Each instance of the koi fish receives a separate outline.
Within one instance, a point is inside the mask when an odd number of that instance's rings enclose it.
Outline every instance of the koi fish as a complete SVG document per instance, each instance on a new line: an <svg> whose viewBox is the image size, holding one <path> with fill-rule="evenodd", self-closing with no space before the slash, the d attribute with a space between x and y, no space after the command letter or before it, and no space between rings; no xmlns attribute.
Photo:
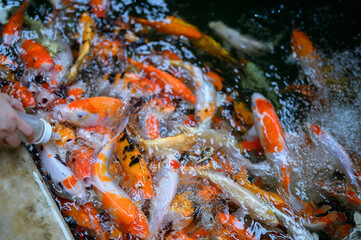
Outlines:
<svg viewBox="0 0 361 240"><path fill-rule="evenodd" d="M27 3L25 0L22 4L10 18L7 23L3 26L2 33L2 38L5 45L10 45L14 42L20 39L20 35L23 22L23 19Z"/></svg>
<svg viewBox="0 0 361 240"><path fill-rule="evenodd" d="M18 64L17 64L9 58L7 56L0 54L0 79L3 79L7 81L8 82L15 82L16 80L14 72L18 67Z"/></svg>
<svg viewBox="0 0 361 240"><path fill-rule="evenodd" d="M186 234L181 231L177 231L177 232L171 234L167 236L166 240L193 240L193 238L188 237Z"/></svg>
<svg viewBox="0 0 361 240"><path fill-rule="evenodd" d="M143 24L154 28L158 31L163 33L168 34L174 35L178 37L182 36L186 37L190 39L198 39L202 37L202 33L194 26L187 23L181 19L174 17L171 16L164 19L166 20L163 21L150 21L146 19L137 18L133 17L131 18L134 22Z"/></svg>
<svg viewBox="0 0 361 240"><path fill-rule="evenodd" d="M238 61L237 60L233 58L229 52L218 43L215 39L208 35L205 34L204 33L200 39L191 39L191 42L198 48L209 54L227 62L235 63Z"/></svg>
<svg viewBox="0 0 361 240"><path fill-rule="evenodd" d="M106 240L106 234L102 229L100 223L100 218L99 214L91 203L87 203L83 205L78 205L74 202L59 198L56 198L57 202L61 203L60 204L60 208L61 212L65 215L73 218L79 226L85 227L92 230L96 233L98 238Z"/></svg>
<svg viewBox="0 0 361 240"><path fill-rule="evenodd" d="M179 66L187 70L191 73L192 78L196 91L195 114L200 120L200 127L205 128L210 128L211 120L215 114L216 110L216 91L213 85L209 82L207 80L205 76L200 68L193 65L188 62L171 60L170 63L174 65Z"/></svg>
<svg viewBox="0 0 361 240"><path fill-rule="evenodd" d="M156 237L161 229L166 216L169 212L170 206L176 194L179 180L179 162L172 153L166 157L160 169L154 178L154 196L151 200L150 213L150 223L149 228L150 234L149 239L152 239Z"/></svg>
<svg viewBox="0 0 361 240"><path fill-rule="evenodd" d="M319 66L320 62L320 58L317 53L317 52L312 43L306 34L298 29L294 29L292 35L291 41L293 54L296 56L303 71L314 85L319 88L322 86L323 80L322 74L321 70Z"/></svg>
<svg viewBox="0 0 361 240"><path fill-rule="evenodd" d="M218 185L223 192L226 193L235 204L247 210L248 214L254 219L258 220L270 226L278 226L278 221L271 207L261 199L257 195L245 188L236 183L231 179L217 172L213 172L199 171L199 175L207 178Z"/></svg>
<svg viewBox="0 0 361 240"><path fill-rule="evenodd" d="M309 131L310 136L313 141L320 143L322 147L331 152L332 155L336 157L337 165L340 169L343 174L345 174L347 180L350 185L357 191L359 191L360 187L356 178L353 164L351 159L344 148L342 147L332 135L323 129L319 125L308 123L306 125Z"/></svg>
<svg viewBox="0 0 361 240"><path fill-rule="evenodd" d="M25 39L21 46L22 49L20 53L21 58L23 62L27 68L40 69L44 70L45 71L49 71L54 65L54 61L47 49L40 44L32 40L28 39Z"/></svg>
<svg viewBox="0 0 361 240"><path fill-rule="evenodd" d="M76 77L78 73L78 69L82 63L86 60L86 55L89 53L90 49L91 43L95 35L95 23L88 13L84 12L80 17L79 26L79 32L81 32L82 33L81 38L79 54L75 62L69 71L68 77L64 83L65 87L66 86L70 84L75 81L76 81Z"/></svg>
<svg viewBox="0 0 361 240"><path fill-rule="evenodd" d="M140 153L138 149L131 139L125 131L120 134L117 140L116 146L118 158L123 170L130 182L135 195L140 195L145 198L148 199L152 198L153 194L153 182L144 157Z"/></svg>
<svg viewBox="0 0 361 240"><path fill-rule="evenodd" d="M281 124L275 111L270 101L265 98L264 96L259 93L254 93L252 96L252 101L254 121L256 126L257 132L262 144L267 159L273 166L277 170L279 182L277 187L280 195L285 198L289 204L297 209L304 209L304 207L292 194L290 188L290 167L289 162L290 158L290 154L286 144Z"/></svg>
<svg viewBox="0 0 361 240"><path fill-rule="evenodd" d="M261 197L268 202L275 206L276 208L281 209L286 206L286 204L284 200L278 195L274 193L270 192L268 192L260 188L255 185L250 183L247 179L247 174L245 166L243 166L241 171L237 174L232 177L239 183L239 184L255 194L259 195Z"/></svg>
<svg viewBox="0 0 361 240"><path fill-rule="evenodd" d="M133 60L129 58L128 61L136 67L143 70L149 77L150 79L154 78L155 79L157 83L161 84L162 87L166 89L166 91L170 91L179 96L187 100L193 104L195 104L196 100L196 98L190 89L182 82L168 73L162 71L150 65L141 63Z"/></svg>
<svg viewBox="0 0 361 240"><path fill-rule="evenodd" d="M159 138L151 140L145 140L140 138L139 141L140 144L143 148L148 154L149 155L162 156L166 156L168 153L173 152L177 152L181 153L189 148L196 140L196 136L191 134L177 134L179 135L169 137Z"/></svg>
<svg viewBox="0 0 361 240"><path fill-rule="evenodd" d="M53 132L58 134L61 137L58 139L52 139L51 142L52 142L58 146L63 147L65 150L70 151L73 149L75 142L75 141L77 138L73 129L66 126L62 124L58 123L53 129Z"/></svg>
<svg viewBox="0 0 361 240"><path fill-rule="evenodd" d="M264 52L269 51L274 48L274 43L263 43L254 39L251 37L241 34L237 31L229 27L222 22L220 21L216 21L214 22L210 22L208 25L218 36L233 48L247 54L253 54L259 52Z"/></svg>
<svg viewBox="0 0 361 240"><path fill-rule="evenodd" d="M178 194L175 196L171 204L168 216L172 220L174 228L181 230L182 229L188 226L192 223L193 219L193 215L195 211L194 204L194 203L190 198L191 192L183 192L185 193Z"/></svg>
<svg viewBox="0 0 361 240"><path fill-rule="evenodd" d="M58 113L58 119L63 122L67 122L75 125L79 127L86 127L105 126L112 122L117 121L121 114L122 110L124 106L124 103L118 99L109 97L94 97L86 99L82 99L72 102L67 105L60 105L55 109Z"/></svg>
<svg viewBox="0 0 361 240"><path fill-rule="evenodd" d="M85 96L87 87L85 83L76 83L69 86L68 91L67 101L69 102L73 102L74 101L79 100Z"/></svg>
<svg viewBox="0 0 361 240"><path fill-rule="evenodd" d="M296 239L297 239L318 240L319 238L317 234L316 233L312 233L312 234L306 229L298 222L292 217L275 208L273 208L274 213L277 217L280 222L286 227L289 233L290 234Z"/></svg>
<svg viewBox="0 0 361 240"><path fill-rule="evenodd" d="M101 150L114 136L113 132L110 128L104 127L99 127L93 127L81 128L77 129L76 136L81 139L85 140L85 144L95 149L97 152Z"/></svg>
<svg viewBox="0 0 361 240"><path fill-rule="evenodd" d="M94 157L93 154L94 156L95 149L83 146L78 149L72 150L69 155L68 161L68 165L74 174L76 178L82 181L83 185L87 185L88 179L92 178L91 177L91 162Z"/></svg>
<svg viewBox="0 0 361 240"><path fill-rule="evenodd" d="M56 150L56 147L51 143L50 143L40 145L40 152L41 166L43 169L46 177L52 184L53 189L55 194L59 196L67 199L72 200L87 201L87 193L84 187L81 182L77 179L70 169L60 157Z"/></svg>
<svg viewBox="0 0 361 240"><path fill-rule="evenodd" d="M244 224L233 215L219 212L217 216L218 220L220 224L220 228L218 231L220 238L224 237L226 239L236 239L253 240L257 240L257 239L254 235L248 228L244 226Z"/></svg>
<svg viewBox="0 0 361 240"><path fill-rule="evenodd" d="M117 137L116 135L101 151L98 155L92 166L92 176L89 182L94 186L96 194L99 196L104 209L109 213L124 231L131 233L137 237L145 238L149 235L148 224L145 215L133 201L129 197L124 190L120 188L118 184L113 180L108 170L110 159L112 155Z"/></svg>
<svg viewBox="0 0 361 240"><path fill-rule="evenodd" d="M126 73L114 73L114 72L105 75L103 80L100 84L99 92L101 95L105 95L115 97L120 97L124 98L124 96L139 98L154 95L159 93L161 89L159 85L153 82L147 78L134 73L124 72Z"/></svg>
<svg viewBox="0 0 361 240"><path fill-rule="evenodd" d="M89 4L91 7L94 14L99 18L105 18L106 16L106 9L108 4L108 0L91 0L89 3Z"/></svg>
<svg viewBox="0 0 361 240"><path fill-rule="evenodd" d="M10 83L2 88L1 91L1 92L6 93L6 94L11 96L16 99L20 100L22 103L24 108L35 107L35 99L32 93L24 86L19 83L21 82L13 82L15 83Z"/></svg>
<svg viewBox="0 0 361 240"><path fill-rule="evenodd" d="M212 146L216 152L222 148L228 155L230 161L240 170L243 165L246 165L247 169L253 169L255 166L246 158L240 153L244 151L239 147L241 146L235 138L224 133L213 129L202 129L195 127L191 127L183 126L182 128L185 132L191 136L195 136L202 140L206 146Z"/></svg>

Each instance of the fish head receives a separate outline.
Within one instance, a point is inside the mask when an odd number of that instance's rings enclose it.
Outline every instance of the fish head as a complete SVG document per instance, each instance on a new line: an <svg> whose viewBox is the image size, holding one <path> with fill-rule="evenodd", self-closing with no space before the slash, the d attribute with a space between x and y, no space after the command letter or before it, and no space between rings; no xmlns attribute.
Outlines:
<svg viewBox="0 0 361 240"><path fill-rule="evenodd" d="M63 122L67 122L79 127L87 127L96 126L98 122L99 118L98 114L96 113L89 112L88 110L81 107L72 107L70 103L69 105L61 105L57 106L56 112L58 113L57 116L58 119Z"/></svg>

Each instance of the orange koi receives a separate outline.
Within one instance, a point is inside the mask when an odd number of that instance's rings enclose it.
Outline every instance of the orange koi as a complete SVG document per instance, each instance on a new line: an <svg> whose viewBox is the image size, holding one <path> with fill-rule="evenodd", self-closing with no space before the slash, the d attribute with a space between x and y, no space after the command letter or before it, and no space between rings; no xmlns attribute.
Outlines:
<svg viewBox="0 0 361 240"><path fill-rule="evenodd" d="M106 16L106 10L108 2L108 0L90 0L89 4L91 7L94 14L99 18L105 18Z"/></svg>
<svg viewBox="0 0 361 240"><path fill-rule="evenodd" d="M178 18L174 17L168 17L163 21L150 21L146 19L144 19L132 17L131 19L138 23L149 26L156 29L158 31L163 33L168 34L174 35L178 37L182 36L186 37L190 39L199 39L202 37L202 33L194 26L189 24Z"/></svg>
<svg viewBox="0 0 361 240"><path fill-rule="evenodd" d="M311 58L317 59L318 57L316 50L313 45L313 44L305 33L296 28L296 29L293 30L291 42L292 44L292 50L296 53L297 57L302 58L306 58L313 59Z"/></svg>
<svg viewBox="0 0 361 240"><path fill-rule="evenodd" d="M58 124L53 128L53 132L58 134L60 135L60 139L52 139L51 141L57 145L63 147L67 150L72 150L72 148L75 142L76 138L76 137L75 133L73 129L66 126L62 124Z"/></svg>
<svg viewBox="0 0 361 240"><path fill-rule="evenodd" d="M196 100L196 98L192 92L186 85L176 78L171 75L156 68L150 65L141 63L133 60L129 58L129 62L133 64L136 67L141 69L148 75L151 80L152 76L164 89L166 83L168 85L171 90L172 91L177 95L187 100L193 104L195 104Z"/></svg>
<svg viewBox="0 0 361 240"><path fill-rule="evenodd" d="M17 10L10 18L7 23L3 26L2 33L2 35L3 41L5 45L9 45L20 38L20 35L23 22L23 18L25 11L27 3L27 1L24 1L20 7Z"/></svg>
<svg viewBox="0 0 361 240"><path fill-rule="evenodd" d="M58 117L60 121L65 121L69 123L73 124L79 127L84 127L105 126L110 122L119 120L119 115L120 117L122 107L124 106L123 102L116 98L106 97L94 97L86 99L82 99L72 102L67 105L58 106Z"/></svg>
<svg viewBox="0 0 361 240"><path fill-rule="evenodd" d="M181 231L177 231L177 232L171 234L167 236L166 240L192 240L192 238L188 237L186 234Z"/></svg>
<svg viewBox="0 0 361 240"><path fill-rule="evenodd" d="M108 64L109 64L111 58L116 56L119 53L120 49L120 45L119 40L109 40L105 39L95 45L93 49L93 53L97 55L97 56L105 65Z"/></svg>
<svg viewBox="0 0 361 240"><path fill-rule="evenodd" d="M257 240L257 239L251 231L247 228L244 225L240 220L236 219L234 215L223 213L219 212L221 213L218 213L218 220L221 225L221 226L218 232L223 238L228 239L236 239L253 240Z"/></svg>
<svg viewBox="0 0 361 240"><path fill-rule="evenodd" d="M86 92L86 84L84 83L77 83L75 84L74 84L69 87L67 100L70 102L83 98Z"/></svg>
<svg viewBox="0 0 361 240"><path fill-rule="evenodd" d="M81 180L85 183L91 176L91 160L94 153L94 149L87 147L81 147L81 148L74 150L72 150L69 156L68 165L69 167L72 171L77 179Z"/></svg>
<svg viewBox="0 0 361 240"><path fill-rule="evenodd" d="M150 139L155 139L160 137L159 121L157 117L154 115L150 113L149 113L146 119L146 136Z"/></svg>
<svg viewBox="0 0 361 240"><path fill-rule="evenodd" d="M133 142L129 137L128 134L123 131L120 135L117 140L116 147L119 160L123 170L129 179L130 182L135 195L140 195L145 198L148 199L152 198L153 194L153 185L152 176L151 176L144 157L140 153L138 149Z"/></svg>
<svg viewBox="0 0 361 240"><path fill-rule="evenodd" d="M221 91L223 88L223 84L224 78L220 76L216 73L212 71L210 71L204 74L209 78L209 79L214 86L217 91Z"/></svg>
<svg viewBox="0 0 361 240"><path fill-rule="evenodd" d="M192 223L193 219L193 215L195 211L194 207L194 203L190 198L191 192L183 192L185 193L178 194L175 196L171 204L169 213L170 217L173 221L173 225L178 229L182 229L188 226Z"/></svg>
<svg viewBox="0 0 361 240"><path fill-rule="evenodd" d="M56 197L56 199L60 204L60 209L63 214L67 216L71 217L75 220L78 225L89 229L94 231L97 235L97 237L101 238L102 239L108 239L106 238L106 234L102 229L100 223L100 218L99 214L91 203L87 203L83 205L78 205L74 202L63 199Z"/></svg>
<svg viewBox="0 0 361 240"><path fill-rule="evenodd" d="M124 231L131 233L136 236L142 238L146 238L149 234L148 224L145 215L139 208L119 186L118 184L114 182L108 170L109 164L114 148L115 143L118 136L116 136L102 149L92 166L92 177L90 181L94 186L96 194L99 196L104 209L111 215Z"/></svg>
<svg viewBox="0 0 361 240"><path fill-rule="evenodd" d="M16 99L20 100L22 103L24 108L33 107L35 107L35 99L33 95L26 87L21 85L20 82L15 82L7 85L1 89L1 92L5 93L11 96Z"/></svg>
<svg viewBox="0 0 361 240"><path fill-rule="evenodd" d="M22 50L20 54L22 60L27 68L40 69L42 69L46 71L51 69L54 65L54 63L53 59L47 49L40 44L32 40L28 39L26 39L22 44L21 46Z"/></svg>
<svg viewBox="0 0 361 240"><path fill-rule="evenodd" d="M307 74L311 81L315 86L320 87L323 81L322 73L319 66L320 60L315 48L314 48L313 44L309 39L307 35L298 29L294 29L291 41L292 45L292 50L299 60L302 68Z"/></svg>

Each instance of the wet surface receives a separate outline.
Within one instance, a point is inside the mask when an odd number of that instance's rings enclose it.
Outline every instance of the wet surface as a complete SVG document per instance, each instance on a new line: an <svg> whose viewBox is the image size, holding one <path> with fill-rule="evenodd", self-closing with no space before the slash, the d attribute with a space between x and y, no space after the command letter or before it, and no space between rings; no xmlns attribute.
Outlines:
<svg viewBox="0 0 361 240"><path fill-rule="evenodd" d="M21 147L14 149L0 148L0 191L1 195L0 200L0 231L1 239L44 239L55 240L60 239L65 240L69 240L73 239L71 234L48 190L26 147Z"/></svg>

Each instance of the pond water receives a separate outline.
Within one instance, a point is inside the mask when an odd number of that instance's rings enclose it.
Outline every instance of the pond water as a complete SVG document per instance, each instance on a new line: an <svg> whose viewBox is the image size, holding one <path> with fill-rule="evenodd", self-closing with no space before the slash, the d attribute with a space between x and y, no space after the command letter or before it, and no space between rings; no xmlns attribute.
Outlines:
<svg viewBox="0 0 361 240"><path fill-rule="evenodd" d="M28 146L50 187L76 239L131 239L148 235L130 224L135 220L124 219L124 212L135 211L138 226L150 225L151 236L155 238L180 239L180 235L196 238L216 238L235 239L247 236L251 239L310 239L316 235L321 239L344 239L355 225L353 217L360 207L359 195L361 135L361 67L361 24L356 1L349 0L339 1L171 1L159 0L137 1L109 1L105 17L97 17L86 0L70 1L69 5L55 0L51 2L33 1L28 3L20 39L7 45L3 35L0 53L16 63L12 66L2 63L0 75L2 91L19 98L24 102L24 98L7 89L19 82L30 90L35 102L26 111L47 119L61 136L73 144ZM282 125L288 150L285 157L282 151L259 150L240 153L239 143L251 137L250 131L254 119L247 119L252 109L252 93L262 93L273 105ZM284 199L288 205L280 210L275 209L275 202L268 202L281 224L275 225L263 219L263 213L253 213L257 207L242 203L232 187L244 163L256 192L264 190L282 195L280 188L285 179L278 164L283 161L289 168L290 182L289 189L296 200L289 196ZM120 99L125 106L117 120L92 124L84 123L94 115L72 121L75 114L88 114L66 105L73 101L97 96L108 96ZM168 16L174 16L184 20L181 25L199 29L203 40L206 33L225 48L211 51L216 44L194 38L162 33L162 23L152 27L138 19L162 21ZM102 188L97 183L105 184L94 168L106 146L112 148L110 139L116 135L115 129L125 122L129 125L119 138L118 153L110 153L107 172L113 182L120 183ZM33 39L43 45L54 59L50 67L42 66L36 69L24 60L24 39ZM81 194L72 187L66 192L55 176L61 170L51 165L46 169L44 149L50 153L55 153L75 176L82 189ZM258 45L237 49L231 45L230 36L220 36L210 22L221 22L242 34L247 41ZM317 56L307 60L298 57L292 39L295 29L302 31L312 43ZM148 197L144 181L138 182L138 191L128 183L131 166L142 161L143 166L154 180ZM21 3L17 1L3 1L0 10L1 27ZM196 82L198 69L202 77L212 71L223 78L223 87L209 86L210 80ZM108 190L132 200L129 209L116 210L120 200L109 197L110 201L104 200ZM180 79L182 83L167 82L156 69L148 70L143 61ZM318 124L328 135L324 138L314 137L306 127L307 123ZM119 149L123 149L123 156L131 148L128 167L121 165ZM116 103L107 101L97 105L96 114ZM179 210L191 211L190 217L179 220ZM85 57L77 59L88 40L91 48L85 50ZM83 95L70 95L72 88L82 88ZM210 119L203 119L202 110L214 112ZM173 175L164 169L176 166L177 174ZM79 151L85 151L80 164L76 163ZM86 11L90 17L81 25L78 20L83 18ZM206 175L214 171L222 173L217 181L217 175ZM182 134L195 141L180 139ZM164 143L150 141L165 138ZM199 100L193 102L192 91ZM295 206L305 203L300 210ZM214 192L205 194L203 189ZM84 40L86 34L93 37ZM63 198L77 199L72 202ZM186 208L188 201L193 207ZM96 130L87 127L105 128ZM222 222L224 215L229 220ZM88 216L81 217L80 212Z"/></svg>

